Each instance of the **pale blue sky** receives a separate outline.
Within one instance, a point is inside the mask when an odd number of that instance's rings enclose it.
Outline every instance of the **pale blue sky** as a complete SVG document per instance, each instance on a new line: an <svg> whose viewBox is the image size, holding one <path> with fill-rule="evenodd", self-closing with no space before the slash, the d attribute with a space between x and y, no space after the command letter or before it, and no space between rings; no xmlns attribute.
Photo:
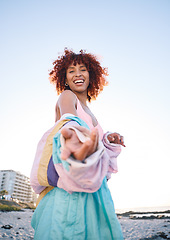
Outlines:
<svg viewBox="0 0 170 240"><path fill-rule="evenodd" d="M48 71L52 66L52 61L57 58L58 53L62 53L65 47L71 48L77 52L82 48L99 56L103 67L108 67L109 75L108 79L110 83L96 101L91 103L91 108L105 131L116 131L124 135L127 147L123 151L118 160L119 164L119 173L113 177L109 185L116 207L170 205L169 175L170 163L170 107L170 43L170 0L141 0L135 1L129 0L116 1L112 0L98 1L78 1L38 0L24 1L0 0L0 29L1 33L0 44L0 92L1 110L0 117L1 147L0 156L1 160L0 169L13 169L29 176L38 141L44 132L54 124L54 109L57 99L56 92L48 80Z"/></svg>

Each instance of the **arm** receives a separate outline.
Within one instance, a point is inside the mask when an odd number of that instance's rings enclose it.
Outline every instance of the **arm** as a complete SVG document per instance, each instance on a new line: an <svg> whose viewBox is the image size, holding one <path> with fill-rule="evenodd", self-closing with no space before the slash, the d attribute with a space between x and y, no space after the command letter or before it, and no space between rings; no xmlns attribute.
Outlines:
<svg viewBox="0 0 170 240"><path fill-rule="evenodd" d="M61 131L61 133L64 137L66 141L65 148L62 149L61 156L63 160L65 160L72 154L75 158L76 159L82 161L88 156L92 154L96 150L98 142L98 137L99 139L98 132L94 129L90 134L90 131L85 128L83 129L82 127L81 131L85 131L85 133L89 135L89 139L83 143L79 141L75 132L70 129L66 127L67 128L64 127ZM65 90L60 96L59 101L58 99L57 108L58 106L60 116L62 116L67 113L72 114L75 116L78 116L76 107L77 105L77 100L76 96L73 92L69 90ZM79 129L80 130L81 126Z"/></svg>
<svg viewBox="0 0 170 240"><path fill-rule="evenodd" d="M84 163L83 165L80 161L76 161L74 157L70 156L64 161L58 157L60 154L58 151L57 142L59 142L58 135L54 139L53 148L55 167L59 175L58 187L62 188L67 191L71 193L72 192L93 192L97 191L100 187L105 177L108 179L111 177L111 173L115 173L118 171L117 164L117 158L121 151L121 145L119 144L109 142L108 137L110 133L106 133L103 138L102 143L100 140L96 151L85 159ZM64 146L63 142L64 140L62 134L60 138L61 144L61 151ZM70 129L78 131L78 126L74 125L73 129L70 125ZM116 132L113 136L117 136Z"/></svg>
<svg viewBox="0 0 170 240"><path fill-rule="evenodd" d="M62 188L68 192L93 192L97 191L100 187L107 173L109 161L109 155L105 154L104 147L101 141L99 141L97 149L92 154L85 158L83 162L76 160L71 154L67 159L63 161L60 154L62 150L65 146L65 140L62 134L58 133L54 138L53 145L53 159L54 165L56 170L59 175L58 183L58 187ZM70 130L75 131L75 133L82 143L90 136L85 135L84 132L78 131L81 130L79 125L74 124L74 126L68 126L71 122L66 125Z"/></svg>
<svg viewBox="0 0 170 240"><path fill-rule="evenodd" d="M66 139L61 134L60 127L69 128L74 132L77 127L77 132L80 130L78 137L81 143L86 141L86 138L90 136L88 136L88 129L81 131L84 127L88 128L87 127L86 123L79 118L72 115L65 114L57 124L44 135L38 147L34 165L32 169L31 180L31 184L34 189L36 193L40 193L45 187L50 186L57 186L69 192L93 192L97 191L100 187L104 178L107 176L108 177L108 172L116 172L116 165L114 165L117 157L120 152L120 145L115 144L113 152L104 142L104 145L99 141L96 151L87 157L86 156L85 162L78 161L71 155L65 160L61 160L61 152L63 148L62 141ZM85 135L85 139L83 141L83 136L79 135ZM64 121L68 121L69 118L70 122L62 122ZM37 166L35 169L35 162ZM105 144L106 148L104 148Z"/></svg>
<svg viewBox="0 0 170 240"><path fill-rule="evenodd" d="M66 116L70 115L72 119L71 124L72 126L77 121L80 126L83 121L77 117L76 105L77 101L76 96L72 92L68 90L69 91L65 91L61 94L57 104L60 114L60 118L52 128L46 132L40 141L38 145L36 154L31 173L30 181L33 188L36 193L41 193L48 185L57 186L59 175L54 167L52 151L53 139L56 134L60 128L64 127L67 121L69 121L70 117L67 118ZM67 140L66 147L63 151L63 156L62 154L63 159L72 154L80 160L83 160L86 156L91 154L97 147L92 144L94 137L93 133L91 136L93 139L87 142L82 144L79 140L75 135L74 132L70 135L70 131L64 130L63 128L63 134ZM74 140L74 144L70 145L72 139ZM76 148L71 148L75 143ZM87 124L84 123L84 126L88 128ZM98 141L95 141L96 146ZM67 149L67 146L71 146L69 147Z"/></svg>
<svg viewBox="0 0 170 240"><path fill-rule="evenodd" d="M73 115L77 116L77 108L76 110L77 102L76 96L72 91L68 90L66 90L62 92L57 103L57 104L59 108L60 114L61 116L67 113L73 114Z"/></svg>
<svg viewBox="0 0 170 240"><path fill-rule="evenodd" d="M60 96L56 105L55 112L55 122L59 120L61 117L63 115L67 113L73 114L73 115L77 116L77 109L76 111L77 100L75 95L72 91L68 90L64 90L66 91L62 92Z"/></svg>
<svg viewBox="0 0 170 240"><path fill-rule="evenodd" d="M59 101L59 106L63 115L56 125L51 129L50 134L46 134L43 136L49 136L42 139L41 143L37 151L41 150L39 156L35 158L35 161L37 166L36 171L32 171L31 183L35 186L34 189L38 188L36 192L39 193L44 188L49 185L62 187L63 188L67 191L79 191L92 192L97 190L100 186L104 177L106 176L108 170L109 160L109 156L105 150L103 154L103 144L100 142L98 147L98 139L97 132L91 133L89 131L89 139L84 142L80 141L75 132L65 127L72 126L78 124L81 133L81 126L88 127L82 120L75 116L66 116L65 112L72 112L76 111L76 104L74 101L76 98L74 94L70 91L66 91L71 95L65 99L63 94ZM60 150L60 135L61 135L59 131L60 127L57 130L57 124L67 119L71 119L73 121L62 126L63 128L61 131L63 136L66 140L65 147ZM78 161L75 161L75 159L82 161L86 158L86 165ZM64 106L65 104L69 106L70 100L71 98L73 101L73 103L70 107ZM52 146L53 144L53 148L56 143L56 151L53 149L53 155L52 152ZM68 160L70 155L74 155L74 159ZM65 184L69 184L71 186L64 186ZM54 138L55 143L51 144ZM87 128L86 131L82 130L83 133L87 132ZM64 181L63 187L61 182ZM35 170L35 166L31 169ZM54 179L53 176L57 176ZM57 185L59 181L60 185ZM53 166L54 163L55 169ZM62 159L60 158L62 155Z"/></svg>
<svg viewBox="0 0 170 240"><path fill-rule="evenodd" d="M123 136L117 133L112 133L108 132L104 134L103 139L102 141L105 147L107 154L108 155L110 160L109 161L109 165L107 175L107 179L110 179L112 173L116 173L118 172L117 159L117 158L121 151L121 145L125 147L124 142Z"/></svg>

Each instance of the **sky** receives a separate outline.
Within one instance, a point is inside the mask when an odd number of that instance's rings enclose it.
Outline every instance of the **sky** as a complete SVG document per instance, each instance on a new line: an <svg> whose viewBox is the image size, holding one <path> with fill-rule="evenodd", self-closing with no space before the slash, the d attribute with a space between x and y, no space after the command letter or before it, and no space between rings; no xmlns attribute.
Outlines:
<svg viewBox="0 0 170 240"><path fill-rule="evenodd" d="M49 70L53 67L52 63L63 52L65 47L73 50L78 53L82 49L94 54L98 57L103 67L108 67L109 74L108 78L109 84L96 100L89 105L92 111L105 131L117 132L124 136L126 146L118 158L119 173L113 175L108 184L116 208L122 208L170 206L170 177L169 173L170 167L170 78L170 0L107 0L103 1L97 0L90 1L66 0L31 0L27 1L17 0L0 0L0 109L0 170L13 169L29 177L36 150L37 144L44 132L54 125L54 109L58 98L54 86L49 83L48 76Z"/></svg>

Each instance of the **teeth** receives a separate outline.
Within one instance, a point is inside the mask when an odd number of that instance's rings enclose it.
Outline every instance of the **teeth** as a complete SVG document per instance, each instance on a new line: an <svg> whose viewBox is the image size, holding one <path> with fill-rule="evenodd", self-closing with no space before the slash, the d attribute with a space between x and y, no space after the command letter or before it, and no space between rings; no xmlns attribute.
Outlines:
<svg viewBox="0 0 170 240"><path fill-rule="evenodd" d="M78 83L83 83L85 81L81 80L76 80L73 82Z"/></svg>

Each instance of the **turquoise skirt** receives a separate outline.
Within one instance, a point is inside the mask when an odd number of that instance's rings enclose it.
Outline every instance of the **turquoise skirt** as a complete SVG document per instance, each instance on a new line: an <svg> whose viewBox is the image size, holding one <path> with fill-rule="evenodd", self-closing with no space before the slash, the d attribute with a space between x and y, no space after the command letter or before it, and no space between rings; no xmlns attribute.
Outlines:
<svg viewBox="0 0 170 240"><path fill-rule="evenodd" d="M104 179L101 188L97 192L93 193L75 192L71 194L62 189L56 187L47 194L40 202L33 215L31 224L35 231L34 239L37 240L114 240L122 240L123 237L120 224L115 213L114 206L109 189L108 188L106 179Z"/></svg>

